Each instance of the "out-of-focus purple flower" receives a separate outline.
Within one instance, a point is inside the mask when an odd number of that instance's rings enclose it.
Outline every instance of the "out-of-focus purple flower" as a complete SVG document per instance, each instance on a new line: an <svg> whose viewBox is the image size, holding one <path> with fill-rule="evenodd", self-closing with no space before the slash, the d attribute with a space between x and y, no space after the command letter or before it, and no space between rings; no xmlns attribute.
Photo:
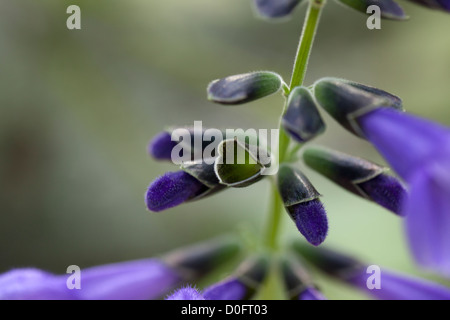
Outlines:
<svg viewBox="0 0 450 320"><path fill-rule="evenodd" d="M432 9L440 10L448 12L450 12L450 0L408 0L410 1L420 5L422 5Z"/></svg>
<svg viewBox="0 0 450 320"><path fill-rule="evenodd" d="M308 288L300 294L298 300L309 301L328 300L323 296L324 295L317 290L318 289L313 288Z"/></svg>
<svg viewBox="0 0 450 320"><path fill-rule="evenodd" d="M161 132L152 139L148 147L148 151L151 156L158 160L171 160L171 155L173 148L177 145L177 141L172 141L171 134L167 132Z"/></svg>
<svg viewBox="0 0 450 320"><path fill-rule="evenodd" d="M68 300L74 298L73 292L67 289L66 280L61 277L57 277L52 274L35 269L17 269L0 275L0 300Z"/></svg>
<svg viewBox="0 0 450 320"><path fill-rule="evenodd" d="M8 272L0 276L0 299L7 300L120 300L133 300L156 299L179 283L181 279L177 272L157 259L149 259L102 266L83 270L81 276L81 289L69 290L66 283L68 276L55 275L37 270L27 269L19 269Z"/></svg>
<svg viewBox="0 0 450 320"><path fill-rule="evenodd" d="M203 294L206 300L246 300L252 297L257 291L259 287L265 278L268 267L268 260L264 257L260 257L256 258L252 258L248 259L241 264L236 272L228 278L223 281L206 288Z"/></svg>
<svg viewBox="0 0 450 320"><path fill-rule="evenodd" d="M363 291L367 294L379 300L450 300L450 288L425 280L408 276L382 269L380 276L381 289L368 289L367 282L370 275L366 273L366 270L360 270L360 272L354 274L347 279L345 281Z"/></svg>
<svg viewBox="0 0 450 320"><path fill-rule="evenodd" d="M280 18L285 17L291 14L296 7L302 0L254 0L256 8L261 16L267 18Z"/></svg>
<svg viewBox="0 0 450 320"><path fill-rule="evenodd" d="M378 274L375 274L369 266L351 257L336 251L322 248L312 249L299 243L295 243L293 248L299 254L324 272L361 290L377 299L384 300L450 300L450 288L425 280L402 275L391 271L380 268ZM375 280L374 275L378 278Z"/></svg>
<svg viewBox="0 0 450 320"><path fill-rule="evenodd" d="M285 286L287 295L289 299L294 300L327 300L317 288L316 288L303 265L296 259L290 258L284 258L281 264L281 268Z"/></svg>
<svg viewBox="0 0 450 320"><path fill-rule="evenodd" d="M208 189L204 184L189 174L183 171L179 171L177 172L169 172L154 181L149 187L146 196L146 200L147 206L150 211L159 212L179 205L194 198Z"/></svg>
<svg viewBox="0 0 450 320"><path fill-rule="evenodd" d="M207 300L244 300L248 293L248 289L243 282L235 278L231 278L221 283L216 284L206 289L204 295Z"/></svg>
<svg viewBox="0 0 450 320"><path fill-rule="evenodd" d="M278 188L286 210L302 235L306 238L308 242L315 246L320 245L326 238L328 230L328 221L325 209L319 199L320 195L308 179L303 173L289 165L284 164L280 167L277 178Z"/></svg>
<svg viewBox="0 0 450 320"><path fill-rule="evenodd" d="M188 286L177 290L166 298L165 300L205 300L205 299L202 295L196 288Z"/></svg>
<svg viewBox="0 0 450 320"><path fill-rule="evenodd" d="M169 253L158 259L154 258L106 265L84 269L79 274L80 289L69 289L67 283L70 275L55 275L34 269L17 269L0 275L0 299L5 300L139 300L156 299L167 293L182 282L195 280L212 270L237 252L239 247L235 240L230 238L222 238L185 248Z"/></svg>
<svg viewBox="0 0 450 320"><path fill-rule="evenodd" d="M417 261L423 266L437 271L450 277L450 130L430 121L390 109L382 108L362 116L358 120L359 125L369 141L371 141L391 165L410 185L410 195L404 203L404 212L407 217L406 222L407 231L412 250Z"/></svg>

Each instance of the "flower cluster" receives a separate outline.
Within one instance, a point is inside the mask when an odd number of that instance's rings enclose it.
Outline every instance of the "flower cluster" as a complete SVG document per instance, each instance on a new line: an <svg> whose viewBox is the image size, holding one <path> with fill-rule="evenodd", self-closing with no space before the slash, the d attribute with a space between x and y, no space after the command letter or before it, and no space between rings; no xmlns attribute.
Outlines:
<svg viewBox="0 0 450 320"><path fill-rule="evenodd" d="M272 150L257 137L235 136L232 140L223 132L214 140L193 128L184 128L190 136L189 142L173 139L171 128L154 136L147 150L157 160L170 161L180 149L189 160L182 163L179 170L166 173L152 182L148 188L145 199L149 211L159 212L233 188L245 188L264 179L271 164L279 164L279 170L273 178L274 209L271 230L258 250L243 250L238 240L226 238L183 249L155 258L96 267L83 270L83 284L80 290L68 290L67 276L58 276L35 269L19 269L0 275L0 299L150 299L165 298L169 300L243 300L255 297L270 274L275 270L280 272L286 298L293 300L326 300L309 275L309 267L314 267L379 299L450 299L450 289L424 280L407 277L390 271L383 271L383 286L377 290L368 290L367 264L337 252L317 247L325 241L328 233L328 221L321 195L302 171L300 161L347 191L379 205L404 220L412 252L418 264L450 277L450 129L406 113L400 98L381 89L337 78L322 78L309 87L303 85L304 74L324 0L309 0L309 8L290 86L276 72L262 71L230 76L211 82L207 89L208 100L226 106L246 104L281 91L287 103L280 118L279 150ZM321 115L322 110L326 112L348 131L372 144L384 157L399 176L388 174L389 169L365 159L323 147L309 146L300 153L300 149L326 131L326 125ZM308 244L296 242L281 252L276 243L279 207L284 209ZM369 5L379 5L384 18L404 20L407 16L393 0L337 0L342 3L365 13ZM256 9L266 18L279 18L290 15L301 0L255 0ZM198 280L238 253L241 252L239 265L227 278L203 289L197 288ZM410 0L432 8L450 12L450 0ZM202 157L205 151L214 150L207 162Z"/></svg>

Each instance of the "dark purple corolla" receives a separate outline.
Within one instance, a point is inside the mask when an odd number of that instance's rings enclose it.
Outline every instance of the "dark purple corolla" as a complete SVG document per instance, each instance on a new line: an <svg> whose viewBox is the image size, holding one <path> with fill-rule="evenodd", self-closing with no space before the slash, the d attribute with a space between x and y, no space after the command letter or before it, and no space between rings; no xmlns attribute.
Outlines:
<svg viewBox="0 0 450 320"><path fill-rule="evenodd" d="M410 187L410 194L404 205L404 212L407 217L406 222L407 231L412 250L418 262L425 267L435 270L450 277L450 130L433 122L387 108L382 108L362 116L358 120L362 130L369 141L371 141L391 165L408 183Z"/></svg>
<svg viewBox="0 0 450 320"><path fill-rule="evenodd" d="M159 212L179 205L194 198L203 192L207 187L191 175L183 171L179 171L177 172L169 172L157 179L149 186L146 196L146 200L147 206L150 211Z"/></svg>

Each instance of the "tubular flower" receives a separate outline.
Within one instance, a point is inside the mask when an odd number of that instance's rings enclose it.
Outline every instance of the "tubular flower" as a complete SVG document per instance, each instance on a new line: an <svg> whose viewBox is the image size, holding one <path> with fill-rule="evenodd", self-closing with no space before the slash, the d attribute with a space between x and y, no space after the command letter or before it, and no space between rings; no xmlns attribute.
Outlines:
<svg viewBox="0 0 450 320"><path fill-rule="evenodd" d="M449 248L450 240L450 130L432 122L417 117L387 109L380 109L365 115L358 119L361 128L367 137L393 167L410 185L410 195L404 205L404 211L407 216L406 225L409 241L417 261L422 265L450 276L450 252Z"/></svg>

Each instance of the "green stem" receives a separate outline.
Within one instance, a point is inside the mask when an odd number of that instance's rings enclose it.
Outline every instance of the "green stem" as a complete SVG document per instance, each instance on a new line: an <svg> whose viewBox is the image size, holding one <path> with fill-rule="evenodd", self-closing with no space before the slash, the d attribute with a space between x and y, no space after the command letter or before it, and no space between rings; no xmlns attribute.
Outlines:
<svg viewBox="0 0 450 320"><path fill-rule="evenodd" d="M324 6L326 0L310 0L308 10L307 16L305 22L299 44L290 86L290 90L298 86L302 85L304 80L311 51L318 26L322 10Z"/></svg>
<svg viewBox="0 0 450 320"><path fill-rule="evenodd" d="M302 85L305 77L308 62L321 14L323 8L326 0L309 0L308 12L305 21L296 57L289 91L298 86ZM278 247L279 230L284 209L283 204L277 189L276 183L274 183L271 190L272 194L269 220L267 225L266 242L266 248L276 251ZM290 140L289 136L283 129L280 122L279 133L279 163L282 164L286 158Z"/></svg>

